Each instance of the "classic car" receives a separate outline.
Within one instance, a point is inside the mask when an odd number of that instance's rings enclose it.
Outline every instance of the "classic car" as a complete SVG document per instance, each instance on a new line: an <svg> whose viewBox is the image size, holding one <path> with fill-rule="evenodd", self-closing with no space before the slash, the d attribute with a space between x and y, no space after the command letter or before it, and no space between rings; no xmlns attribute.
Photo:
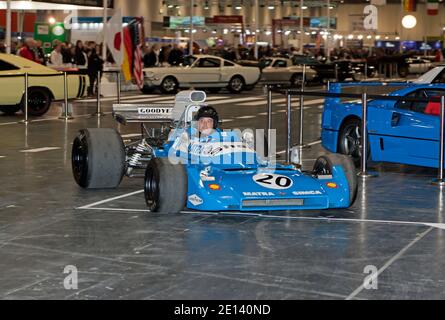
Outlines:
<svg viewBox="0 0 445 320"><path fill-rule="evenodd" d="M51 105L52 101L64 100L64 77L62 73L18 56L5 54L0 54L0 79L1 83L0 98L0 111L7 114L13 114L24 108L24 89L25 85L24 74L28 73L29 77L28 96L28 111L30 115L37 116L42 116L48 111ZM79 75L71 74L67 76L68 99L84 97L87 93L87 88L89 84L89 78L85 75Z"/></svg>
<svg viewBox="0 0 445 320"><path fill-rule="evenodd" d="M316 160L312 171L302 172L296 164L280 164L265 160L256 150L254 133L225 130L215 127L213 133L206 135L198 135L194 116L202 107L207 108L205 92L195 91L183 91L178 94L174 105L151 104L146 106L138 105L113 106L115 118L121 123L140 123L142 127L143 137L124 144L122 138L114 128L94 128L81 130L73 142L72 163L74 179L80 187L87 189L114 188L118 187L124 175L135 176L136 170L145 170L144 191L146 204L151 212L176 213L185 208L202 211L254 211L347 208L353 204L357 194L357 179L354 165L349 157L342 155L323 155ZM152 135L152 129L163 124L172 131Z"/></svg>
<svg viewBox="0 0 445 320"><path fill-rule="evenodd" d="M231 93L239 93L245 90L253 89L255 85L260 79L260 70L255 67L248 67L239 65L235 63L216 56L206 55L195 55L186 57L182 65L175 67L166 67L144 68L145 83L142 91L149 94L153 89L158 88L163 93L175 93L181 88L188 88L193 87L197 89L205 88L213 93L217 92L223 88L227 88Z"/></svg>
<svg viewBox="0 0 445 320"><path fill-rule="evenodd" d="M303 76L303 71L304 67L301 65L294 65L291 59L276 57L266 58L261 61L264 66L262 70L261 79L262 82L271 83L288 83L292 86L302 80ZM305 81L312 81L316 77L317 73L309 66L305 68Z"/></svg>

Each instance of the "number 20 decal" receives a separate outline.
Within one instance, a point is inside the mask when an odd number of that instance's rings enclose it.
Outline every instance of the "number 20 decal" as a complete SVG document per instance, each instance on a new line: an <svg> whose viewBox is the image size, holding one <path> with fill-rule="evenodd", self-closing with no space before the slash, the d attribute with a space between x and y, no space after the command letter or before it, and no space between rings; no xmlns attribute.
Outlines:
<svg viewBox="0 0 445 320"><path fill-rule="evenodd" d="M253 180L258 184L263 187L270 189L286 189L290 188L293 184L293 181L289 177L281 175L273 174L267 174L263 173L265 174L258 174L253 177Z"/></svg>

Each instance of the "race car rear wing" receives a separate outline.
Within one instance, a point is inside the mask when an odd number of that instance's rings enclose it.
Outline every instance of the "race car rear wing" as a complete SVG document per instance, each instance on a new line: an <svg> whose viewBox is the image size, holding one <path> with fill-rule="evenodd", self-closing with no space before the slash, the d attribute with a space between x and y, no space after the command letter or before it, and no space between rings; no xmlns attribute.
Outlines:
<svg viewBox="0 0 445 320"><path fill-rule="evenodd" d="M142 105L126 104L113 104L113 114L116 120L120 123L124 125L128 123L168 123L173 121L172 114L174 105L160 104L146 104Z"/></svg>
<svg viewBox="0 0 445 320"><path fill-rule="evenodd" d="M171 105L167 104L113 104L113 114L116 120L121 124L134 123L161 123L178 122L182 121L189 122L192 120L192 116L203 104L206 99L206 94L202 91L183 91L177 94L175 98L175 103Z"/></svg>

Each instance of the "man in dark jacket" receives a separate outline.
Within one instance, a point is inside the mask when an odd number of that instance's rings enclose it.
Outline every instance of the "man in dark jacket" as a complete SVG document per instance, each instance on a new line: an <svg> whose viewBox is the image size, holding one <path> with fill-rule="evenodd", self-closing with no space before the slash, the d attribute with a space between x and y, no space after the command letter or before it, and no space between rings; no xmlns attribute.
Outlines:
<svg viewBox="0 0 445 320"><path fill-rule="evenodd" d="M92 96L93 94L94 96L94 88L95 88L99 70L100 71L103 72L103 65L104 63L100 56L98 55L95 47L92 47L88 59L88 74L90 82L90 85L88 89L88 95Z"/></svg>
<svg viewBox="0 0 445 320"><path fill-rule="evenodd" d="M173 48L170 52L168 58L168 63L171 65L176 66L183 62L183 53L181 49L179 48L177 44L174 44Z"/></svg>

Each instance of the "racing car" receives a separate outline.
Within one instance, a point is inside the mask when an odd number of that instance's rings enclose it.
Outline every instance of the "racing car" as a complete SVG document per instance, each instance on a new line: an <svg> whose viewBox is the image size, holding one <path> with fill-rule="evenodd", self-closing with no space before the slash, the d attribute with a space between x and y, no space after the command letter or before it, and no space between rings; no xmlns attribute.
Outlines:
<svg viewBox="0 0 445 320"><path fill-rule="evenodd" d="M85 129L80 131L74 140L72 152L72 166L74 178L79 186L86 189L109 188L118 187L124 175L131 177L138 176L137 172L143 169L145 201L150 211L177 213L185 208L202 211L257 211L311 209L346 208L353 204L357 193L357 179L353 162L346 156L332 154L318 157L311 172L303 172L296 164L279 164L266 160L255 151L254 140L251 135L232 130L224 131L216 127L212 135L196 137L196 115L202 108L209 107L205 104L206 96L203 91L182 91L176 96L175 105L113 105L114 118L122 124L133 123L140 123L143 133L142 138L130 141L124 145L122 138L116 130L108 128Z"/></svg>
<svg viewBox="0 0 445 320"><path fill-rule="evenodd" d="M438 164L440 131L440 103L436 101L424 102L418 102L399 100L387 100L383 98L368 101L368 120L367 131L369 143L367 147L370 160L377 162L389 162L437 168ZM361 132L362 110L361 102L342 102L340 98L326 98L322 118L322 146L329 151L351 156L356 164L360 164L361 152ZM350 87L358 86L362 90L371 91L371 89L378 89L377 94L382 92L388 96L414 98L429 100L445 95L445 84L391 83L337 83L331 85L329 92L338 94Z"/></svg>

